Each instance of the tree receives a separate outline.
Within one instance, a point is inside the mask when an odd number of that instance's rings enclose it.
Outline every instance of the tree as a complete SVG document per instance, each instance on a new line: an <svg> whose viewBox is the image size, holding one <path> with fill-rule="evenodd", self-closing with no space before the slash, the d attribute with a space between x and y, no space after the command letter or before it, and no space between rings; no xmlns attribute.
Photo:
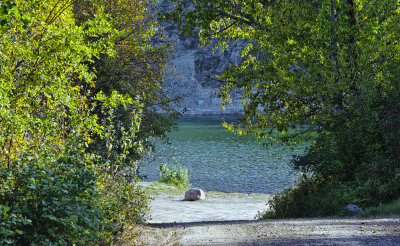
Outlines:
<svg viewBox="0 0 400 246"><path fill-rule="evenodd" d="M375 205L380 202L390 202L398 197L400 188L391 181L399 178L399 149L398 134L400 126L396 100L399 95L399 39L400 9L396 0L373 1L337 0L323 1L313 0L301 1L279 0L264 1L260 0L221 0L215 1L195 0L191 6L188 1L177 1L175 12L164 14L164 19L176 21L184 34L197 31L204 45L213 39L218 40L218 47L222 50L232 42L239 40L247 44L242 53L243 61L238 65L233 65L218 78L226 83L221 93L225 105L230 102L230 91L237 89L243 92L242 97L245 115L241 123L235 127L238 134L253 133L267 143L278 141L296 142L303 133L315 131L312 145L305 155L295 160L296 165L313 174L313 179L303 179L299 186L284 194L282 200L277 199L273 205L287 212L291 210L316 211L316 215L326 215L338 212L346 202L356 202L365 206ZM333 210L331 201L336 199L337 205ZM234 125L225 125L229 129L234 130ZM318 201L323 205L314 210ZM293 214L289 216L304 216L306 214ZM302 209L294 208L301 203Z"/></svg>
<svg viewBox="0 0 400 246"><path fill-rule="evenodd" d="M72 1L53 1L41 2L31 1L1 2L3 13L2 17L5 24L1 26L1 35L0 44L1 54L0 61L1 65L0 84L0 140L1 162L2 167L8 166L24 154L39 156L45 154L55 156L59 156L69 150L77 149L90 139L90 135L101 132L96 122L96 115L90 115L90 109L83 91L87 91L94 82L95 75L85 63L89 63L102 52L112 52L109 36L113 31L105 19L106 15L102 12L94 19L76 27L72 13ZM94 42L87 42L87 36L104 36ZM85 80L86 84L78 85L76 80Z"/></svg>
<svg viewBox="0 0 400 246"><path fill-rule="evenodd" d="M172 100L167 97L162 88L171 47L169 43L158 29L158 24L155 18L155 10L151 1L122 0L105 1L97 0L90 4L86 1L81 1L74 6L80 19L88 18L88 16L93 16L99 6L104 6L106 12L109 16L109 20L113 28L117 30L118 34L115 38L114 48L116 52L115 56L111 57L107 55L102 56L92 65L97 74L96 87L92 90L96 92L102 91L106 95L111 95L112 91L117 91L121 94L128 95L133 98L139 97L143 108L139 131L131 141L141 141L142 150L152 151L153 138L166 139L166 134L174 125L173 120L179 115L171 107ZM125 152L120 147L120 139L125 135L124 131L132 127L132 115L136 109L131 107L117 109L113 112L106 110L101 112L100 104L95 112L99 117L100 124L114 132L111 137L103 139L98 138L89 146L89 151L97 154L106 159L110 159L113 165L126 166L131 166L140 158L141 154L134 145ZM110 149L106 146L114 146L110 152L103 149ZM123 160L118 160L118 156L124 156ZM84 16L78 13L87 13Z"/></svg>
<svg viewBox="0 0 400 246"><path fill-rule="evenodd" d="M96 89L96 73L94 64L101 58L115 56L116 38L123 34L115 28L103 6L97 5L93 12L87 11L77 12L74 4L78 2L73 0L50 0L46 1L28 0L0 1L0 177L0 244L23 245L28 243L39 244L97 244L110 243L126 221L140 220L147 200L139 189L124 179L114 179L110 181L107 170L108 162L96 153L91 153L86 150L95 139L103 139L110 143L115 130L109 124L99 121L101 117L112 120L113 114L116 110L129 110L130 123L129 128L120 131L124 134L116 146L124 155L129 148L140 148L136 135L140 126L142 103L136 98L114 91L103 92ZM96 1L87 1L89 7ZM107 115L97 115L96 111ZM108 144L109 151L114 147Z"/></svg>
<svg viewBox="0 0 400 246"><path fill-rule="evenodd" d="M384 2L358 1L301 1L235 1L231 0L211 1L194 1L194 8L188 8L188 1L177 1L176 11L165 15L167 19L177 21L181 30L185 33L189 33L199 26L199 35L204 44L208 44L211 39L219 40L218 44L223 50L231 41L242 40L248 44L242 51L243 61L239 65L231 67L219 78L227 83L221 93L225 104L230 102L229 94L232 89L244 89L242 97L245 109L247 128L241 130L255 133L261 137L270 137L264 129L275 126L281 133L304 124L315 127L320 131L333 129L345 121L352 100L366 88L373 88L379 85L387 87L387 79L393 77L393 73L386 73L388 64L394 64L398 58L397 26L399 15L396 1L390 0Z"/></svg>

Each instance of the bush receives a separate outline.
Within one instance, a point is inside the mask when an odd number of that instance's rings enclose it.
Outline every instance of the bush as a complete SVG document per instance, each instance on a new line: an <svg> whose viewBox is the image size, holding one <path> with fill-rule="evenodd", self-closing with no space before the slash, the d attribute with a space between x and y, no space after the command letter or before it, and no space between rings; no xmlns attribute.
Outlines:
<svg viewBox="0 0 400 246"><path fill-rule="evenodd" d="M188 172L187 168L181 167L183 166L179 164L175 165L170 165L170 167L169 167L164 163L163 163L160 168L160 174L161 178L160 181L161 182L174 185L181 188L186 188L190 187Z"/></svg>
<svg viewBox="0 0 400 246"><path fill-rule="evenodd" d="M126 224L139 223L144 222L146 213L149 211L149 198L141 188L137 184L137 180L136 178L130 181L126 177L119 175L115 176L111 175L104 175L101 179L101 186L100 190L103 195L103 199L107 205L108 209L107 210L111 212L111 216L122 229Z"/></svg>
<svg viewBox="0 0 400 246"><path fill-rule="evenodd" d="M314 143L308 150L305 155L294 159L294 165L304 171L312 174L312 178L303 180L295 187L285 191L274 199L271 204L273 211L267 213L266 217L302 217L315 216L342 215L344 207L349 204L355 204L362 208L373 211L385 210L389 205L384 206L380 204L391 204L400 198L400 170L399 166L400 160L400 91L398 94L382 97L371 95L364 95L360 101L353 105L353 117L335 128L330 132L321 133ZM392 211L398 211L395 209L388 209Z"/></svg>
<svg viewBox="0 0 400 246"><path fill-rule="evenodd" d="M118 228L112 223L112 219L104 208L101 195L96 188L97 176L93 169L89 168L87 163L81 161L80 156L72 156L54 161L50 160L42 161L24 159L10 168L0 170L0 180L1 184L0 191L0 245L27 245L31 244L44 245L90 245L111 241Z"/></svg>
<svg viewBox="0 0 400 246"><path fill-rule="evenodd" d="M265 219L286 218L315 217L339 215L343 215L345 206L352 203L351 196L352 198L351 191L347 190L345 186L336 186L333 182L325 180L321 178L314 177L308 178L304 175L300 182L295 187L282 191L281 194L275 196L269 203L272 211L267 211L264 215L260 216Z"/></svg>

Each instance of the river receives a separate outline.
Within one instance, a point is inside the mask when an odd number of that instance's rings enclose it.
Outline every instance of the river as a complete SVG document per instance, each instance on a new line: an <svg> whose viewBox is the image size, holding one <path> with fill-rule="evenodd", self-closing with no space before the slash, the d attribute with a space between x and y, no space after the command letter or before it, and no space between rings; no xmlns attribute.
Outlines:
<svg viewBox="0 0 400 246"><path fill-rule="evenodd" d="M278 145L266 147L251 137L237 136L221 127L221 119L213 117L205 117L195 118L184 118L178 122L179 127L169 134L171 145L157 144L158 155L162 156L142 169L141 174L147 176L147 181L153 181L159 179L159 167L163 161L169 165L178 163L189 170L189 175L192 186L208 190L228 192L257 193L263 193L276 194L294 184L299 179L299 173L289 165L292 156L303 153L305 146L294 146Z"/></svg>

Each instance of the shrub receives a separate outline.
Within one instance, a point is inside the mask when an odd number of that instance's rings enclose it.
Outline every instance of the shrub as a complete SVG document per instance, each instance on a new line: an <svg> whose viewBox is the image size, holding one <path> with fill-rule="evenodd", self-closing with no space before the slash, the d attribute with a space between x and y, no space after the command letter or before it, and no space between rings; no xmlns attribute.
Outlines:
<svg viewBox="0 0 400 246"><path fill-rule="evenodd" d="M334 131L322 133L308 150L305 155L294 159L295 166L306 172L312 173L313 177L308 180L303 180L295 187L285 191L274 199L271 205L274 210L268 213L267 217L291 217L314 216L342 215L344 206L351 204L356 204L363 208L372 208L377 206L377 211L384 209L381 204L391 204L399 198L400 190L400 170L399 166L400 158L400 118L398 112L400 104L400 94L382 98L367 97L353 106L355 110L351 112L357 116L337 126Z"/></svg>
<svg viewBox="0 0 400 246"><path fill-rule="evenodd" d="M83 162L81 156L71 156L56 161L52 160L41 161L24 159L15 164L12 168L0 170L0 180L1 184L0 191L0 244L19 245L35 244L40 245L70 245L74 244L85 245L111 241L118 228L112 223L112 219L105 209L101 200L101 195L96 188L97 176L93 169L89 168L87 163Z"/></svg>
<svg viewBox="0 0 400 246"><path fill-rule="evenodd" d="M282 191L281 194L275 196L269 203L272 211L267 211L264 215L260 216L265 219L280 218L320 217L324 216L343 215L345 206L353 202L352 198L353 196L352 191L347 189L347 187L338 185L329 180L325 180L319 177L314 176L310 178L303 176L299 183L294 187Z"/></svg>
<svg viewBox="0 0 400 246"><path fill-rule="evenodd" d="M188 172L187 168L181 167L183 166L179 164L175 165L170 165L169 167L164 163L163 163L160 168L160 175L161 177L160 182L161 182L174 185L181 188L186 188L190 187Z"/></svg>
<svg viewBox="0 0 400 246"><path fill-rule="evenodd" d="M130 181L128 178L121 175L104 175L101 179L101 185L100 190L103 195L103 199L107 207L107 210L111 212L111 216L121 228L128 224L144 222L146 213L149 211L149 198L141 188L137 184L137 179L135 178Z"/></svg>

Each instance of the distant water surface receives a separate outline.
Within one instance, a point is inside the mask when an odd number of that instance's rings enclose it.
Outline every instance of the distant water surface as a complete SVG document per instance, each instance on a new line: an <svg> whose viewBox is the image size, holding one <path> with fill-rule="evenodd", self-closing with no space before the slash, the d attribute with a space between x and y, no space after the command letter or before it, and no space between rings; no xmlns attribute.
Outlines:
<svg viewBox="0 0 400 246"><path fill-rule="evenodd" d="M292 156L303 153L305 146L288 146L282 145L265 147L250 137L237 136L221 127L221 119L213 117L203 117L199 118L187 118L180 120L178 129L169 134L171 145L176 151L169 151L170 147L164 144L157 144L158 149L163 150L160 155L172 155L168 158L162 157L144 167L141 174L146 175L149 182L159 179L159 166L163 161L170 164L179 163L189 170L190 181L194 187L198 187L203 189L227 192L260 193L268 193L275 194L293 185L298 178L298 172L289 165Z"/></svg>

